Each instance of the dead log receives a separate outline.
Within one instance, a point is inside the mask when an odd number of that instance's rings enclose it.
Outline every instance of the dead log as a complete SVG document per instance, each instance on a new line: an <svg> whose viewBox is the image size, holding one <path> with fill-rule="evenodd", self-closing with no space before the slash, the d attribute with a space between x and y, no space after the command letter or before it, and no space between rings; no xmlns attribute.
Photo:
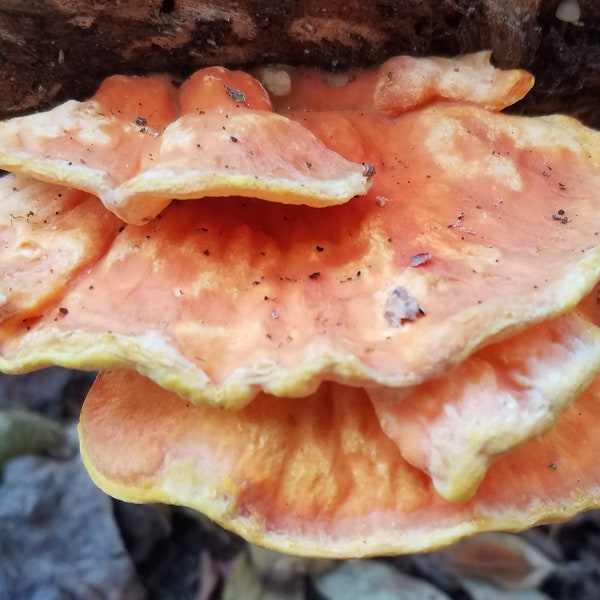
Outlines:
<svg viewBox="0 0 600 600"><path fill-rule="evenodd" d="M569 111L600 127L600 4L595 0L578 0L582 15L578 24L562 22L555 15L559 0L366 0L281 0L277 3L264 0L114 0L103 2L93 0L0 0L0 117L6 117L46 107L71 97L83 98L91 94L103 78L113 73L142 74L165 70L182 77L205 65L247 66L268 62L312 65L335 70L378 63L395 54L430 55L455 55L491 47L498 66L527 68L537 76L537 86L522 108L531 112Z"/></svg>

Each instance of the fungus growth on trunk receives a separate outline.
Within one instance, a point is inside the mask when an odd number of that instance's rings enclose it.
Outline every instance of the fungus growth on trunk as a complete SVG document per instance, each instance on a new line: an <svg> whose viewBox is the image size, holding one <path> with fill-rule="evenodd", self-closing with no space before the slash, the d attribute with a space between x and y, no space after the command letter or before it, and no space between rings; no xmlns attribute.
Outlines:
<svg viewBox="0 0 600 600"><path fill-rule="evenodd" d="M265 67L248 74L217 68L201 70L177 88L168 78L111 77L88 102L69 102L53 110L0 123L0 167L15 172L0 180L0 370L17 373L55 364L73 368L103 369L84 404L80 426L83 459L94 480L107 492L125 500L170 502L194 507L253 542L291 553L342 557L427 550L475 532L492 529L516 530L569 516L599 504L600 469L594 423L600 410L600 257L599 239L600 134L562 116L528 118L499 113L527 93L534 81L526 72L494 70L486 52L455 59L394 57L378 68L334 75L288 67Z"/></svg>

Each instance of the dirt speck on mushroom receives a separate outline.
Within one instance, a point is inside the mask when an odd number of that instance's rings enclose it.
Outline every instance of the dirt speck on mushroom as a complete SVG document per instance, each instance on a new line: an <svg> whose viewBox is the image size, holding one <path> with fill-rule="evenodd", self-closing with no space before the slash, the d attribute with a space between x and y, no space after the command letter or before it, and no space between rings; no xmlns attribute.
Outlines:
<svg viewBox="0 0 600 600"><path fill-rule="evenodd" d="M418 301L412 296L408 292L404 287L398 286L392 292L387 301L385 306L384 317L393 327L401 327L404 321L414 321L420 316L425 314L419 305Z"/></svg>

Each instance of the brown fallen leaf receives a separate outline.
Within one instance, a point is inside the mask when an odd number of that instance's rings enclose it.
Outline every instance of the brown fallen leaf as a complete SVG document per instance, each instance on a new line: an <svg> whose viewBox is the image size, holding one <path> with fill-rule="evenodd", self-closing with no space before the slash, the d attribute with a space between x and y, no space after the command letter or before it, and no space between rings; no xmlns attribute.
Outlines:
<svg viewBox="0 0 600 600"><path fill-rule="evenodd" d="M493 582L504 589L527 589L536 588L556 567L555 563L537 548L520 536L504 533L485 533L459 542L438 552L450 568L465 577L475 577Z"/></svg>

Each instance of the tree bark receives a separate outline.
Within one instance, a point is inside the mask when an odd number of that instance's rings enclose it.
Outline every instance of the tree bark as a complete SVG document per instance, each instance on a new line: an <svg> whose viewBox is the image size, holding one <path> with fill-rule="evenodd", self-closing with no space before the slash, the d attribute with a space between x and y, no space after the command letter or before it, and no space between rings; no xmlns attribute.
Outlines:
<svg viewBox="0 0 600 600"><path fill-rule="evenodd" d="M213 64L240 67L272 62L308 65L337 70L374 64L397 54L426 55L453 55L490 48L499 67L524 67L536 75L538 85L519 109L534 112L568 111L600 127L600 1L580 0L581 23L576 25L559 21L554 14L560 0L278 0L107 0L0 0L0 117L4 118L50 106L71 97L81 99L92 94L102 79L112 73L143 74L165 70L176 76L186 76L200 67Z"/></svg>

